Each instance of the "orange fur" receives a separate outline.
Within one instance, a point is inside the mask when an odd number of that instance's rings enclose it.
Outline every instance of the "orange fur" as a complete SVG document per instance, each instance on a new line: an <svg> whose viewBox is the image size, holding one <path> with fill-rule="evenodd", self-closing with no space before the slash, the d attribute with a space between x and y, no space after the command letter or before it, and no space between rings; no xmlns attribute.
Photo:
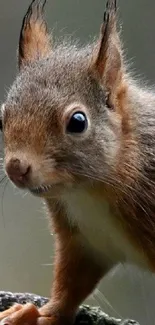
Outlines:
<svg viewBox="0 0 155 325"><path fill-rule="evenodd" d="M149 92L142 92L126 74L119 36L116 26L116 0L108 0L100 35L98 42L81 50L74 46L64 45L51 48L46 24L42 15L44 3L33 0L24 19L19 42L19 62L20 74L11 89L3 109L3 120L5 151L5 168L10 180L14 172L13 182L19 187L25 188L44 198L55 234L55 256L54 279L49 303L38 311L34 306L27 306L16 312L12 310L8 311L9 320L15 325L23 325L22 320L29 324L48 325L72 324L74 320L78 306L93 290L103 275L118 262L128 262L149 268L155 272L155 208L154 199L155 187L154 170L155 144L152 132L155 122L153 110L155 99ZM77 133L76 126L72 133L68 128L68 123L74 121L73 111L77 113L81 112L86 123L83 132ZM12 159L18 163L11 167L11 175L8 167ZM7 314L0 314L1 319Z"/></svg>

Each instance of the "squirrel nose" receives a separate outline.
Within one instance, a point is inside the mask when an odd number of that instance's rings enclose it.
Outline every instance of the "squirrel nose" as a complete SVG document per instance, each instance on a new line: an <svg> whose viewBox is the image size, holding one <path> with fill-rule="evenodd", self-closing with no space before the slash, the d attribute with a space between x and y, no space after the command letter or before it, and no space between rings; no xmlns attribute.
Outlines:
<svg viewBox="0 0 155 325"><path fill-rule="evenodd" d="M28 181L31 169L31 166L27 163L29 162L18 160L20 159L13 158L9 160L5 168L8 175L11 180L12 181L19 186L24 186L26 183Z"/></svg>

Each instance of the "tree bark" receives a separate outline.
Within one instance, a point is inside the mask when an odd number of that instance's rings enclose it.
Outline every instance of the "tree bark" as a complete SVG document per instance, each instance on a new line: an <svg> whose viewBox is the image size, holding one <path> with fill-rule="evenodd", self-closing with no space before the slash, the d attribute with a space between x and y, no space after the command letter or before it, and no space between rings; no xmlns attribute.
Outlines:
<svg viewBox="0 0 155 325"><path fill-rule="evenodd" d="M141 325L135 321L131 320L124 320L116 319L105 314L100 308L96 307L92 307L84 305L80 307L76 317L75 325ZM48 303L48 298L47 298L33 294L25 293L14 293L2 291L0 291L0 312L5 310L6 309L7 309L15 303L25 304L25 303L29 302L33 303L37 306L39 307L43 306L47 301Z"/></svg>

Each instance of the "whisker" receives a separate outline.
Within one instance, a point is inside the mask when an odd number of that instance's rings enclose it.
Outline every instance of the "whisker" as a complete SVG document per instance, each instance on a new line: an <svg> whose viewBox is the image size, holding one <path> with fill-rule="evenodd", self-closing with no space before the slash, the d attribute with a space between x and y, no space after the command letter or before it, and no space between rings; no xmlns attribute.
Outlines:
<svg viewBox="0 0 155 325"><path fill-rule="evenodd" d="M116 310L111 304L102 292L98 289L96 289L94 293L96 300L98 299L100 301L97 303L103 304L103 301L111 310L111 311L115 312L115 313L118 317L122 319L123 318Z"/></svg>
<svg viewBox="0 0 155 325"><path fill-rule="evenodd" d="M100 303L96 298L94 292L91 296L90 294L90 298L92 298L95 302L96 305L100 307L101 311L102 309L102 305Z"/></svg>
<svg viewBox="0 0 155 325"><path fill-rule="evenodd" d="M55 265L55 256L54 255L51 257L52 261L51 263L42 263L41 266L44 267L54 267Z"/></svg>
<svg viewBox="0 0 155 325"><path fill-rule="evenodd" d="M123 193L127 195L129 193L123 189L122 188L121 186L119 187L116 182L115 180L115 186L114 184L113 186L114 180L109 177L108 181L107 178L101 178L94 176L93 176L89 174L83 173L76 170L74 170L73 173L78 176L82 176L88 178L90 179L88 180L97 181L103 183L106 185L108 185L114 188L114 189L118 189L122 191ZM113 184L112 182L113 181Z"/></svg>
<svg viewBox="0 0 155 325"><path fill-rule="evenodd" d="M138 188L139 184L132 178L132 173L128 171L133 167L126 162L124 162L124 166L128 180L129 182L123 183L120 176L115 178L113 174L103 175L100 177L96 175L96 170L92 169L85 173L80 170L81 167L80 164L72 163L72 169L69 169L73 175L81 176L89 180L89 182L92 182L92 186L95 181L102 183L111 187L117 195L117 190L122 193L126 197L118 196L125 208L128 204L128 197L131 203L130 205L130 209L133 209L133 217L134 215L134 209L133 202L135 205L135 207L139 207L148 217L151 224L151 206L150 202L153 203L153 193L143 186L143 190L141 192L141 196L139 199L139 194L140 190ZM146 175L137 167L133 166L138 174L141 181L144 181L144 185L149 185L155 188L155 181L148 179ZM50 165L51 160L50 156L46 156L46 165ZM62 168L68 168L67 164L62 161ZM133 183L136 186L132 186ZM65 159L65 154L64 157Z"/></svg>
<svg viewBox="0 0 155 325"><path fill-rule="evenodd" d="M6 177L6 174L3 178L3 180L6 179L6 183L4 184L4 188L2 194L2 202L1 200L2 204L2 209L1 212L2 210L2 215L3 225L5 229L5 225L4 210L4 197L5 191L9 181Z"/></svg>
<svg viewBox="0 0 155 325"><path fill-rule="evenodd" d="M89 174L90 173L85 173L81 172L79 166L75 164L74 163L73 169L70 171L75 175L80 176L90 179L88 180L97 181L103 183L106 185L108 185L115 190L115 193L118 190L122 192L127 197L132 199L136 206L138 205L144 212L147 215L151 223L151 219L149 213L149 208L148 203L145 196L144 197L143 203L146 203L142 205L141 203L137 197L137 194L136 189L135 189L131 186L129 184L125 184L125 185L119 180L113 179L109 173L108 177L101 177L93 176L92 177L93 173ZM121 198L122 203L127 206L127 200L123 198ZM147 211L144 206L148 206ZM142 193L141 196L145 194Z"/></svg>
<svg viewBox="0 0 155 325"><path fill-rule="evenodd" d="M28 195L28 191L27 191L22 194L22 198L24 198Z"/></svg>
<svg viewBox="0 0 155 325"><path fill-rule="evenodd" d="M0 181L0 184L3 183L3 182L7 177L5 174Z"/></svg>

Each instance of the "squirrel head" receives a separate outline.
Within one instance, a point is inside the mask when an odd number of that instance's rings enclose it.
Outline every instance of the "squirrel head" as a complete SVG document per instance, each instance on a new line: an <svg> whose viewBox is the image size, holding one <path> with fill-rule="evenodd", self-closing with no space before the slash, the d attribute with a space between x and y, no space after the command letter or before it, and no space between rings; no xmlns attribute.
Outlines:
<svg viewBox="0 0 155 325"><path fill-rule="evenodd" d="M103 181L114 170L118 160L121 143L122 135L128 132L128 127L124 128L123 120L125 115L123 103L126 91L124 66L120 39L116 24L117 9L116 0L108 0L99 36L96 41L82 48L64 41L60 44L53 44L51 36L48 32L43 12L45 2L33 0L24 18L20 35L18 53L19 72L9 92L6 100L2 107L2 120L5 148L5 168L9 177L18 187L30 189L33 193L43 193L55 186L68 186L83 182Z"/></svg>

